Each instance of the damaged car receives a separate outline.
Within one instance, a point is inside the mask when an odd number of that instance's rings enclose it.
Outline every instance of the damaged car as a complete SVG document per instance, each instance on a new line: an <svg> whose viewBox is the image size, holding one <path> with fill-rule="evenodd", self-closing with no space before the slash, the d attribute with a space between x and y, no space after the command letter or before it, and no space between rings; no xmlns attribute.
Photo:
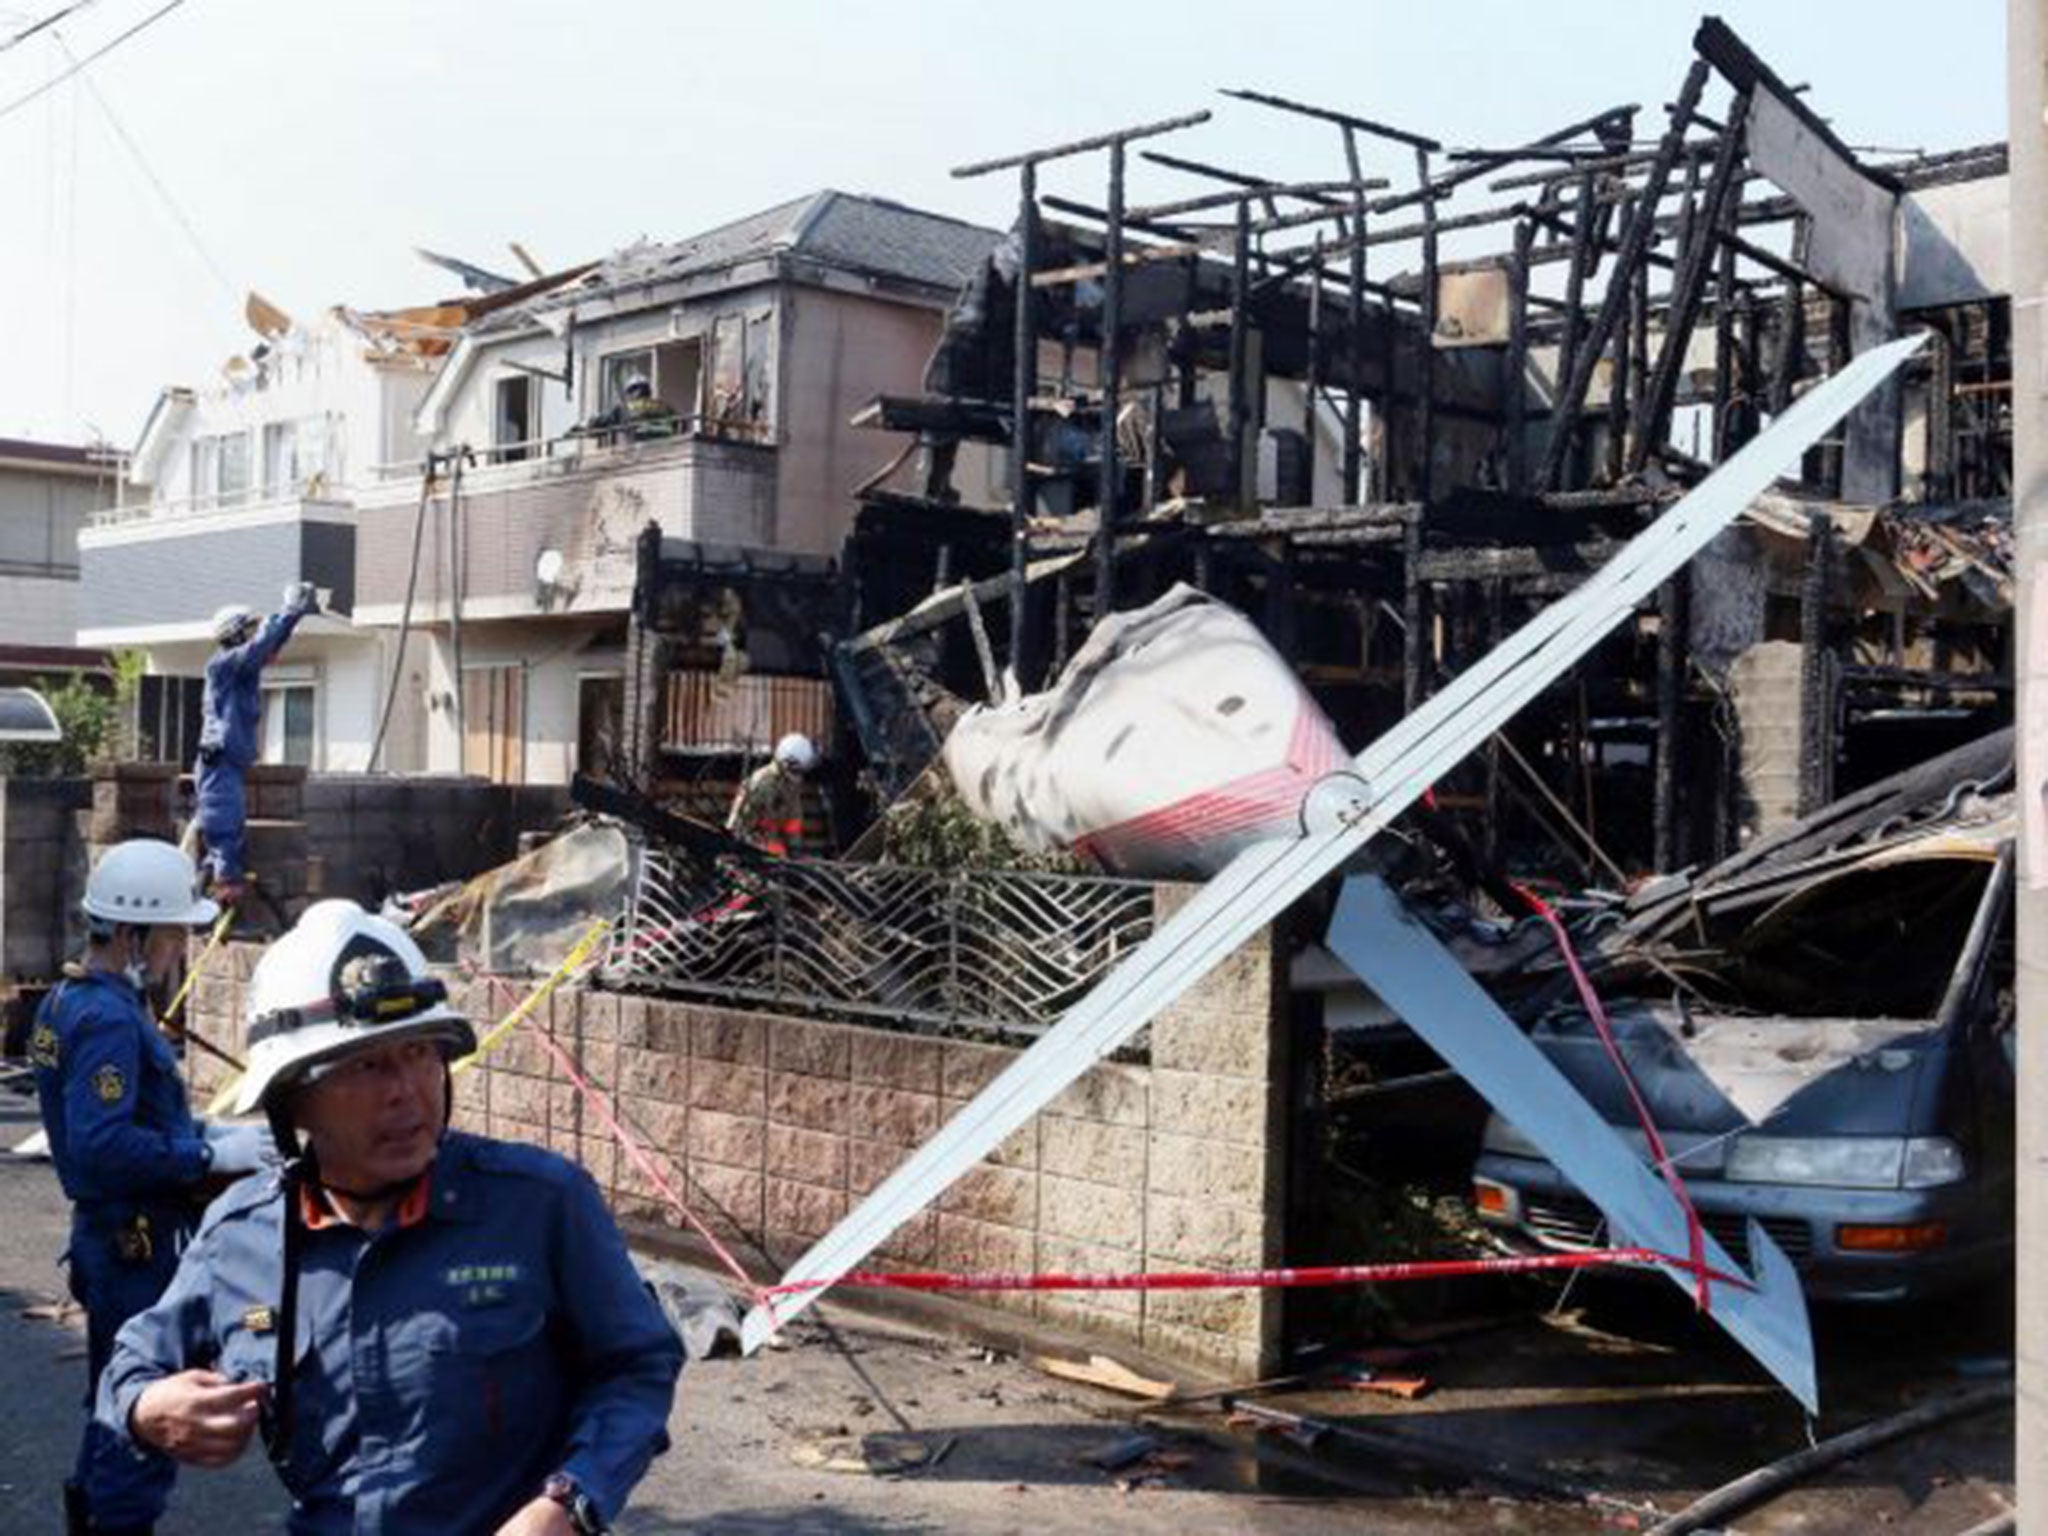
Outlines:
<svg viewBox="0 0 2048 1536"><path fill-rule="evenodd" d="M1740 1260L1751 1216L1791 1257L1812 1299L1896 1303L1991 1279L2010 1267L2013 1237L2014 1027L2012 733L2002 732L1839 801L1699 876L1661 880L1638 892L1589 958L1619 1052L1704 1227ZM1477 1215L1514 1246L1531 1250L1589 1249L1605 1243L1599 1214L1508 1121L1490 1119L1472 1183ZM1605 1116L1648 1154L1648 1138L1607 1041L1577 999L1562 988L1528 1014L1533 1040Z"/></svg>

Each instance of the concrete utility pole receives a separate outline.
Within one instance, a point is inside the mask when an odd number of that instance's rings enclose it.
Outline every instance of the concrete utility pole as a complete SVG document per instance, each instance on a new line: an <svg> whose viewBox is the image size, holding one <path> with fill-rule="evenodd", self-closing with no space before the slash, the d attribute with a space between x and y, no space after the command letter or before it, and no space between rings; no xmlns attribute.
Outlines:
<svg viewBox="0 0 2048 1536"><path fill-rule="evenodd" d="M2014 512L2018 566L2017 638L2014 647L2017 699L2021 843L2016 912L2018 953L2017 1390L2016 1472L2021 1536L2048 1534L2048 312L2048 46L2048 0L2008 0L2008 68L2011 172L2010 222L2013 326Z"/></svg>

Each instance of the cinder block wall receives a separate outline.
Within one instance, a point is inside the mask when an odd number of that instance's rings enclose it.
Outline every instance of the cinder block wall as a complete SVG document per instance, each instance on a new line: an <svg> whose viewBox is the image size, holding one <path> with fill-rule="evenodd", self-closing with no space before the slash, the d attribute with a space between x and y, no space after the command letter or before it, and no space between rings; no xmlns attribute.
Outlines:
<svg viewBox="0 0 2048 1536"><path fill-rule="evenodd" d="M884 1266L966 1270L1125 1272L1254 1267L1282 1262L1285 1035L1279 965L1270 933L1260 935L1152 1027L1150 1065L1100 1063L907 1225L876 1258ZM673 1185L720 1235L787 1264L1017 1057L1014 1049L664 999L563 991L538 1010L534 1019L612 1100ZM1270 1372L1279 1362L1278 1291L979 1293L973 1304L1136 1346L1204 1373L1239 1379ZM478 1132L551 1146L589 1168L621 1218L667 1224L670 1213L654 1183L622 1152L531 1030L521 1027L457 1083L456 1123ZM238 945L195 990L193 1022L210 1040L239 1041L239 985L257 951ZM460 982L457 999L479 1022L504 1016L528 985ZM208 1097L220 1069L195 1057L196 1097ZM1162 908L1177 906L1184 892L1161 890Z"/></svg>
<svg viewBox="0 0 2048 1536"><path fill-rule="evenodd" d="M87 870L85 844L77 825L93 803L93 784L85 778L0 778L0 971L6 979L41 981L53 978L78 938L72 932Z"/></svg>

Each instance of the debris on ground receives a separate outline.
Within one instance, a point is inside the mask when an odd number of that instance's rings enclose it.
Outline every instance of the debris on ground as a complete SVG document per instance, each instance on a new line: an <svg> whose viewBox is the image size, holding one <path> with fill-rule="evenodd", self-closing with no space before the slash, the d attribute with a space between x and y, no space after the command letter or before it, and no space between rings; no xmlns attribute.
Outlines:
<svg viewBox="0 0 2048 1536"><path fill-rule="evenodd" d="M1075 1361L1052 1356L1037 1356L1031 1361L1035 1368L1048 1375L1125 1395L1163 1403L1175 1397L1178 1387L1172 1382L1143 1376L1110 1357L1093 1353L1086 1361Z"/></svg>

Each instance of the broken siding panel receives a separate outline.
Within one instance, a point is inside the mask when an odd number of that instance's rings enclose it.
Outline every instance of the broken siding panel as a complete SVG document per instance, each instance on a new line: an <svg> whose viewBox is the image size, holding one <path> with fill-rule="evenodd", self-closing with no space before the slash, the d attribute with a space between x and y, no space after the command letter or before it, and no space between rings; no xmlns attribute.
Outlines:
<svg viewBox="0 0 2048 1536"><path fill-rule="evenodd" d="M784 735L795 731L808 736L829 756L836 712L828 684L816 679L748 674L729 679L710 671L676 671L668 675L664 748L673 751L751 751L765 754Z"/></svg>

